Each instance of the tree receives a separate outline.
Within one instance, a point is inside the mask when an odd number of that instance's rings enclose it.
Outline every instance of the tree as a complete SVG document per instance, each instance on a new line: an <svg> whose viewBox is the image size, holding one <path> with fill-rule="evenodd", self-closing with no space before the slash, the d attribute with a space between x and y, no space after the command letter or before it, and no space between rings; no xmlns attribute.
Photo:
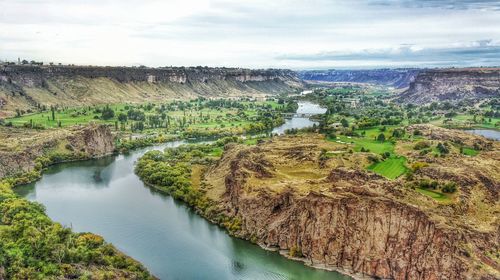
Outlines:
<svg viewBox="0 0 500 280"><path fill-rule="evenodd" d="M341 123L344 128L347 128L349 125L349 123L344 117L341 121Z"/></svg>
<svg viewBox="0 0 500 280"><path fill-rule="evenodd" d="M377 136L377 140L381 142L384 142L386 139L384 134L382 133L381 133Z"/></svg>
<svg viewBox="0 0 500 280"><path fill-rule="evenodd" d="M55 121L55 107L53 106L51 106L51 110L52 120Z"/></svg>
<svg viewBox="0 0 500 280"><path fill-rule="evenodd" d="M106 105L104 109L102 110L101 114L101 118L104 120L108 120L114 117L114 110L107 105Z"/></svg>
<svg viewBox="0 0 500 280"><path fill-rule="evenodd" d="M122 124L123 123L127 122L128 118L126 114L124 113L120 113L118 116L118 122L119 120Z"/></svg>
<svg viewBox="0 0 500 280"><path fill-rule="evenodd" d="M449 149L444 145L442 143L438 143L437 146L438 151L442 154L447 154L449 153Z"/></svg>

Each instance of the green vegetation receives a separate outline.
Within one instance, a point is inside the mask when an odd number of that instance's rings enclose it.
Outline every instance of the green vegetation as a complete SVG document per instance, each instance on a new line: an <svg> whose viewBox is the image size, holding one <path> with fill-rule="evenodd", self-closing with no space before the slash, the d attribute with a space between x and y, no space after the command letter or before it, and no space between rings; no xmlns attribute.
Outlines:
<svg viewBox="0 0 500 280"><path fill-rule="evenodd" d="M298 107L297 103L289 100L281 99L266 101L248 101L242 100L238 101L221 99L215 100L199 99L187 101L178 101L156 104L151 103L143 104L119 104L78 108L69 108L51 107L49 111L41 107L40 112L26 115L19 113L16 117L5 120L4 125L23 126L28 128L41 129L55 127L63 127L82 124L86 124L90 122L106 123L114 126L116 130L142 133L154 131L159 131L165 134L179 134L183 137L207 137L225 135L260 132L268 130L284 122L282 113L294 112Z"/></svg>
<svg viewBox="0 0 500 280"><path fill-rule="evenodd" d="M386 177L390 179L394 179L406 173L408 169L405 164L406 164L406 157L399 157L393 156L388 158L383 161L375 163L369 166L368 169L376 173Z"/></svg>
<svg viewBox="0 0 500 280"><path fill-rule="evenodd" d="M415 190L420 193L424 195L428 196L434 199L439 202L444 203L448 203L452 201L445 194L431 190L420 188L416 188Z"/></svg>
<svg viewBox="0 0 500 280"><path fill-rule="evenodd" d="M421 179L423 180L414 181L407 183L407 186L414 189L419 192L432 198L439 202L444 203L452 203L451 195L457 191L458 187L456 183L451 181L441 182L435 180Z"/></svg>
<svg viewBox="0 0 500 280"><path fill-rule="evenodd" d="M466 147L462 147L461 149L461 153L465 155L471 156L475 156L480 153L476 150L472 148Z"/></svg>
<svg viewBox="0 0 500 280"><path fill-rule="evenodd" d="M0 272L0 278L5 279L110 279L122 278L132 279L152 279L148 272L136 261L122 254L111 245L105 242L100 236L89 233L74 233L68 228L62 226L58 223L53 222L48 218L42 205L19 198L11 190L12 184L4 180L0 184L0 266L6 270Z"/></svg>
<svg viewBox="0 0 500 280"><path fill-rule="evenodd" d="M182 201L199 211L202 215L211 216L214 221L223 226L230 232L235 232L241 229L241 221L237 218L230 218L223 214L217 213L216 209L213 201L205 195L206 192L201 185L194 184L193 176L195 167L207 166L219 158L222 154L223 148L226 144L232 142L243 142L236 137L227 137L218 140L212 144L201 144L185 145L175 148L168 148L163 151L150 151L140 158L136 166L135 172L145 183L153 187L170 195L174 198Z"/></svg>

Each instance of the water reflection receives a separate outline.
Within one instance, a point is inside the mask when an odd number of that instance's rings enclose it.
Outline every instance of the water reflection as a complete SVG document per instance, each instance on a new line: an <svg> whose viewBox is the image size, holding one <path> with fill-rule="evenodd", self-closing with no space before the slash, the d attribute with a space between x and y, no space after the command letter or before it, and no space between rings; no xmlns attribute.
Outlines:
<svg viewBox="0 0 500 280"><path fill-rule="evenodd" d="M278 134L284 134L286 130L297 128L298 129L312 126L319 123L310 120L308 116L319 114L322 114L326 112L326 108L322 108L317 104L305 101L298 102L299 106L295 116L289 119L286 119L284 124L280 126L273 129L271 133Z"/></svg>
<svg viewBox="0 0 500 280"><path fill-rule="evenodd" d="M180 145L184 142L173 142L167 144L139 150L124 156L111 157L95 160L62 164L50 168L39 182L15 189L18 194L45 205L49 216L54 220L72 228L76 231L97 233L126 253L141 262L154 274L162 279L337 279L351 279L337 273L318 270L305 266L301 263L283 258L276 252L270 252L246 241L230 237L225 231L203 219L183 204L153 189L146 187L133 172L134 162L148 150L159 150Z"/></svg>
<svg viewBox="0 0 500 280"><path fill-rule="evenodd" d="M485 129L474 129L472 130L464 130L467 132L478 135L482 136L489 139L500 141L500 131Z"/></svg>

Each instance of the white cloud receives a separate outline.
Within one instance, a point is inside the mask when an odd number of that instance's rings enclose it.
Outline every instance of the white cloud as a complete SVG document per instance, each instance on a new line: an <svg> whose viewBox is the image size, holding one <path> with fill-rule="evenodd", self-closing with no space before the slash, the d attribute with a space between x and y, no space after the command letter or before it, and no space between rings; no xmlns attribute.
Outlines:
<svg viewBox="0 0 500 280"><path fill-rule="evenodd" d="M30 59L68 63L105 65L132 65L143 64L153 66L176 65L240 66L245 67L284 67L293 68L377 66L424 65L437 62L423 59L404 61L399 52L457 48L461 47L480 48L500 40L500 14L499 5L489 1L461 1L459 6L455 1L440 0L421 1L418 6L409 1L348 1L311 0L243 1L178 0L161 1L117 0L62 1L48 0L30 0L26 1L0 0L0 59L15 60L19 57ZM361 53L365 56L341 60L335 59L283 59L283 57L313 56L319 54ZM469 57L471 64L500 64L495 56L483 57L481 52L473 52ZM369 53L379 56L380 50L386 50L398 57L398 61L370 59ZM456 56L440 52L441 56L437 61L449 65Z"/></svg>

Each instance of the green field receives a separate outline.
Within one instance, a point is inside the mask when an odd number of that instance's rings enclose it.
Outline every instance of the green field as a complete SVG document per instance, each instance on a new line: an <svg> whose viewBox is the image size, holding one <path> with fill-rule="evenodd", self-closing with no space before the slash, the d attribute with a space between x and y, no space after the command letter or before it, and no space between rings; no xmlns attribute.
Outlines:
<svg viewBox="0 0 500 280"><path fill-rule="evenodd" d="M464 126L468 123L470 123L472 127L481 128L496 129L500 129L500 126L496 124L500 124L500 118L485 118L481 119L481 117L476 117L476 122L474 122L474 115L468 114L459 114L459 115L452 117L453 124L464 125ZM441 126L447 126L442 123L447 118L443 117L442 117L432 121L430 123Z"/></svg>
<svg viewBox="0 0 500 280"><path fill-rule="evenodd" d="M404 174L408 169L405 164L407 159L404 157L397 157L393 156L383 161L369 165L368 169L374 172L390 179L394 179Z"/></svg>
<svg viewBox="0 0 500 280"><path fill-rule="evenodd" d="M436 200L436 201L446 203L451 202L451 199L447 196L444 194L430 190L427 189L417 188L415 190L420 193L430 197Z"/></svg>
<svg viewBox="0 0 500 280"><path fill-rule="evenodd" d="M472 148L464 147L462 151L463 154L466 155L470 156L474 156L480 153L476 150Z"/></svg>
<svg viewBox="0 0 500 280"><path fill-rule="evenodd" d="M245 127L256 124L256 120L261 110L266 110L270 108L276 109L283 106L274 101L260 101L254 102L242 101L238 103L247 107L243 110L234 107L206 108L198 109L194 108L184 109L168 109L164 111L164 115L170 118L169 127L172 131L181 130L220 130L231 131L235 133L241 133ZM69 108L59 108L54 111L54 119L50 110L6 119L15 126L22 126L31 124L35 127L51 128L60 126L65 127L90 123L90 122L111 124L113 125L118 122L118 126L122 127L118 120L118 115L122 113L126 115L129 109L139 110L144 113L145 117L144 123L146 124L144 130L147 131L153 129L148 125L149 121L149 117L159 116L158 108L162 104L157 104L148 109L144 108L146 104L114 104L108 105L114 112L114 117L104 120L99 109L105 108L105 105L100 106ZM125 124L125 130L129 130L133 120L128 120Z"/></svg>
<svg viewBox="0 0 500 280"><path fill-rule="evenodd" d="M330 139L328 140L336 142L340 141L345 143L349 143L354 145L353 150L359 152L363 148L370 151L374 153L381 154L386 152L393 153L395 144L388 140L382 142L374 139L381 133L379 128L370 128L372 129L360 130L356 130L356 132L361 134L362 131L365 131L365 135L362 137L352 137L341 135L336 138L338 139ZM387 140L390 137L389 128L387 130L384 134Z"/></svg>

